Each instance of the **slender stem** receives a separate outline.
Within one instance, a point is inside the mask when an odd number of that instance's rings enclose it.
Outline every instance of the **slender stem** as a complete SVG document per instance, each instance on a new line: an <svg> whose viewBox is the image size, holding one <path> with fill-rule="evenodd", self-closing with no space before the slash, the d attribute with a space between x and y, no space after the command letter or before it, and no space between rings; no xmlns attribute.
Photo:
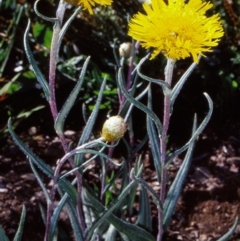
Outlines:
<svg viewBox="0 0 240 241"><path fill-rule="evenodd" d="M166 183L167 175L167 169L165 166L166 159L167 141L167 136L170 119L170 103L171 93L165 93L164 100L164 106L163 123L162 134L160 140L161 160L161 167L162 165L161 174L161 187L159 199L161 206L163 206L166 194L166 190L167 182ZM168 59L165 71L165 82L171 86L174 63L173 59ZM162 240L163 232L163 218L162 213L163 215L162 209L158 208L158 234L157 241L161 241Z"/></svg>
<svg viewBox="0 0 240 241"><path fill-rule="evenodd" d="M55 94L55 90L56 68L58 60L59 46L58 42L62 24L66 8L66 2L60 0L60 2L56 14L57 20L56 18L55 24L53 30L53 34L52 38L50 55L49 76L49 82L50 96L49 103L54 122L55 122L57 117L58 113ZM79 222L83 231L83 233L86 228L82 206L82 175L76 170L75 174L77 178L78 199L77 206L77 210ZM57 185L53 185L51 192L51 202L48 206L47 214L46 227L45 235L44 240L47 241L50 229L51 219L54 209L54 201ZM66 141L64 135L59 135L60 140L65 153L68 153L69 149ZM72 168L76 167L74 162L72 158L69 158L69 161Z"/></svg>
<svg viewBox="0 0 240 241"><path fill-rule="evenodd" d="M136 44L135 44L133 53L129 58L129 62L127 78L126 89L128 92L132 84L132 73L134 65L134 59L136 51L139 49L140 45L139 41L138 43L137 41ZM122 107L126 100L126 98L120 91L119 93L119 100L120 106L119 104L119 109L120 111ZM124 57L121 62L121 66L123 67L124 63L124 59L125 61Z"/></svg>
<svg viewBox="0 0 240 241"><path fill-rule="evenodd" d="M101 160L102 164L101 162L102 168L101 183L101 187L100 200L102 203L103 205L104 203L104 191L106 184L106 178L108 166L108 162L102 161ZM112 152L110 151L114 149L112 148L110 148L109 152Z"/></svg>

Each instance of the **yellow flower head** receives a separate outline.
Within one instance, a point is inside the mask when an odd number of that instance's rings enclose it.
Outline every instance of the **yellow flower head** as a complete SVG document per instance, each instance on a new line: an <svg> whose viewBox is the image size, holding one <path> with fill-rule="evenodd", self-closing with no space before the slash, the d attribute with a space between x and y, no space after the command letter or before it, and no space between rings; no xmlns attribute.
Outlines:
<svg viewBox="0 0 240 241"><path fill-rule="evenodd" d="M85 8L83 9L89 9L87 10L91 13L89 14L93 14L93 12L92 7L95 6L95 3L102 5L111 5L112 1L113 0L65 0L65 2L66 2L73 5L77 6L81 5Z"/></svg>
<svg viewBox="0 0 240 241"><path fill-rule="evenodd" d="M217 45L224 32L218 14L208 17L205 15L207 10L208 10L213 6L208 2L203 2L200 0L190 0L186 4L184 0L169 0L167 5L164 0L151 0L151 4L143 4L146 15L138 13L132 18L129 24L129 35L134 39L140 41L144 48L148 48L153 47L154 49L151 59L155 57L161 52L168 58L175 59L173 60L183 59L192 55L194 62L198 63L198 55L203 55L203 52L212 52L211 48Z"/></svg>

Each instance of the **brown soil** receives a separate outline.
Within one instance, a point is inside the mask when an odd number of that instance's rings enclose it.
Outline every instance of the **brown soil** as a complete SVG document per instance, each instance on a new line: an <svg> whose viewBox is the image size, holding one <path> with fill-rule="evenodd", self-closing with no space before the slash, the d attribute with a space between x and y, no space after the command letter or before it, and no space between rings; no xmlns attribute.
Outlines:
<svg viewBox="0 0 240 241"><path fill-rule="evenodd" d="M200 138L189 174L183 191L167 233L165 235L164 240L169 241L178 240L211 241L216 240L229 229L232 225L237 215L240 219L240 153L238 131L223 140L211 133ZM0 222L10 239L14 236L20 217L22 205L26 204L27 212L23 241L43 241L44 226L39 209L39 203L44 205L45 201L44 196L32 172L27 159L15 145L9 137L6 143L2 146L0 168ZM56 161L61 155L60 144L57 138L53 138L40 133L34 127L30 129L28 134L22 135L22 139L42 158L52 167ZM151 167L151 158L150 157L145 165L145 179L156 189L160 188L156 185L156 179ZM171 181L173 179L182 161L181 157L174 160L169 170L169 175ZM235 241L240 240L240 225L238 225L235 234L230 240ZM78 134L72 132L68 132L69 141L72 140L76 142ZM49 186L51 181L42 176L47 184ZM91 180L98 180L97 176L91 175ZM153 218L154 226L156 225L155 218Z"/></svg>

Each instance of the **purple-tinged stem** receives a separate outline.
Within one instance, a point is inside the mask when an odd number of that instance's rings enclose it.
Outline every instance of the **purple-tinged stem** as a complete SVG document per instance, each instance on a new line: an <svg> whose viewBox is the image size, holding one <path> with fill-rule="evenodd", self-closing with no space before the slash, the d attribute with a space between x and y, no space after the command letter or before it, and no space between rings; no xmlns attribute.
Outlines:
<svg viewBox="0 0 240 241"><path fill-rule="evenodd" d="M165 166L166 159L167 141L167 135L169 126L170 118L170 103L171 93L169 92L170 93L165 93L164 100L164 105L163 124L162 131L160 140L161 160L161 167L162 165L161 174L161 187L159 199L161 206L163 206L166 194L166 190L167 182L166 183L167 177L167 169ZM171 86L174 63L173 59L168 59L165 71L165 82ZM159 207L158 214L158 232L157 241L161 241L163 236L163 213L161 209Z"/></svg>
<svg viewBox="0 0 240 241"><path fill-rule="evenodd" d="M58 42L62 24L65 12L66 6L66 2L61 0L58 7L56 16L57 14L58 21L56 21L53 30L53 34L52 38L50 54L49 77L49 82L50 96L49 103L54 122L55 122L58 114L57 106L56 104L55 89L56 69L58 58L59 49ZM75 174L77 178L78 200L77 205L77 209L79 221L83 232L85 231L86 225L84 220L84 216L82 208L82 201L81 197L82 191L82 177L80 173L76 170ZM51 219L54 209L54 202L56 187L54 184L51 191L51 201L52 203L48 205L45 236L43 240L47 241L50 229ZM66 141L64 135L59 135L60 140L65 153L68 153L69 149ZM72 158L69 158L69 161L72 168L75 168L75 164Z"/></svg>

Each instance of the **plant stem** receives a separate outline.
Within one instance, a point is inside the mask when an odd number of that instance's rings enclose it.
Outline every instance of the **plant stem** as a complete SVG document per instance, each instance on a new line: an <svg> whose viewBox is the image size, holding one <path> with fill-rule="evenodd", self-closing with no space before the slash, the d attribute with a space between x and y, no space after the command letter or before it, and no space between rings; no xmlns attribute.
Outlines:
<svg viewBox="0 0 240 241"><path fill-rule="evenodd" d="M55 90L56 68L58 60L59 48L58 42L62 24L66 8L66 2L60 0L60 2L56 14L57 19L54 26L53 31L50 54L49 77L49 82L50 96L49 103L54 122L55 122L57 117L58 113L55 94ZM77 210L79 222L83 232L85 231L86 227L82 206L82 175L76 170L75 174L77 178L77 187L78 195ZM51 191L51 202L48 206L47 214L46 227L45 235L44 240L47 241L49 233L51 223L51 219L54 209L54 202L56 187L54 184ZM69 149L66 141L64 135L60 134L59 137L63 148L65 153L68 153ZM69 157L69 161L72 168L75 168L76 166L73 159Z"/></svg>
<svg viewBox="0 0 240 241"><path fill-rule="evenodd" d="M163 122L163 126L161 135L160 140L161 160L161 167L162 165L161 172L161 187L159 199L161 206L163 206L166 194L166 190L167 182L166 184L167 174L167 169L165 166L166 159L167 141L167 136L170 119L170 103L171 93L165 93L164 100L164 107ZM175 62L171 59L167 59L167 64L165 70L165 82L171 86L174 63ZM162 211L159 207L158 212L158 232L157 241L161 241L162 240L163 232L163 218L162 214L164 213Z"/></svg>

